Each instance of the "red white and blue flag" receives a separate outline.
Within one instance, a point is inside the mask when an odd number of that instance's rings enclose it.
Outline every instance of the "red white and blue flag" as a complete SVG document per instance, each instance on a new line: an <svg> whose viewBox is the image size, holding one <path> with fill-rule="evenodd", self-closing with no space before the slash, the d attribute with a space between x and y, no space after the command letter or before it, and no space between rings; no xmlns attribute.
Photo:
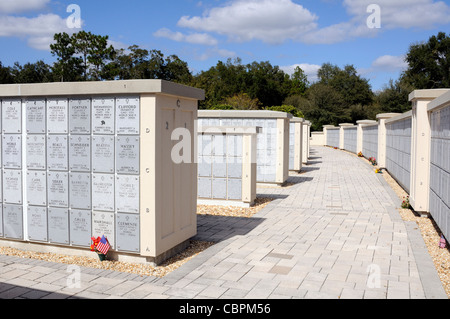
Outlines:
<svg viewBox="0 0 450 319"><path fill-rule="evenodd" d="M100 241L97 246L97 250L103 254L106 255L109 250L111 247L108 241L105 237L104 235L103 235Z"/></svg>

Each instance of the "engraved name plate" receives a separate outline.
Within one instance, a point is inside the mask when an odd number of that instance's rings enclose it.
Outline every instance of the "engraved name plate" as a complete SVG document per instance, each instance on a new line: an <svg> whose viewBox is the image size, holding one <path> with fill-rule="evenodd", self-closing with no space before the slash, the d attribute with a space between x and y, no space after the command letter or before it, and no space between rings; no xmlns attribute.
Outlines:
<svg viewBox="0 0 450 319"><path fill-rule="evenodd" d="M47 217L47 208L44 207L28 206L27 213L28 235L28 239L31 241L41 241L45 242L48 240Z"/></svg>
<svg viewBox="0 0 450 319"><path fill-rule="evenodd" d="M30 205L43 206L47 206L47 175L45 171L27 171L27 183L26 187L27 191L27 203Z"/></svg>
<svg viewBox="0 0 450 319"><path fill-rule="evenodd" d="M46 134L46 103L45 99L37 99L35 100L28 100L26 103L26 129L27 133L34 134Z"/></svg>
<svg viewBox="0 0 450 319"><path fill-rule="evenodd" d="M115 98L99 98L92 100L92 129L94 134L115 134Z"/></svg>
<svg viewBox="0 0 450 319"><path fill-rule="evenodd" d="M92 139L92 168L93 172L104 173L114 173L114 169L115 153L115 140L113 136L93 136Z"/></svg>
<svg viewBox="0 0 450 319"><path fill-rule="evenodd" d="M131 134L140 135L140 101L139 97L125 97L121 98L116 98L116 126L117 134L121 134L126 135Z"/></svg>
<svg viewBox="0 0 450 319"><path fill-rule="evenodd" d="M113 174L93 174L92 179L92 205L94 210L105 211L114 211L115 206L114 201L115 192L114 191L115 180Z"/></svg>
<svg viewBox="0 0 450 319"><path fill-rule="evenodd" d="M28 169L39 169L46 170L46 135L33 135L31 136L27 136L26 146L27 156L26 160Z"/></svg>
<svg viewBox="0 0 450 319"><path fill-rule="evenodd" d="M116 238L117 250L121 251L136 252L140 252L140 228L139 215L134 215L118 213L116 217Z"/></svg>
<svg viewBox="0 0 450 319"><path fill-rule="evenodd" d="M49 207L48 210L48 232L49 242L53 243L64 244L69 245L69 213L68 209L60 208L53 208Z"/></svg>
<svg viewBox="0 0 450 319"><path fill-rule="evenodd" d="M69 112L68 107L68 99L47 99L47 132L53 134L64 134L68 133L68 116Z"/></svg>
<svg viewBox="0 0 450 319"><path fill-rule="evenodd" d="M63 207L67 208L69 205L69 180L68 173L58 172L48 172L47 176L48 194L48 205L55 207Z"/></svg>
<svg viewBox="0 0 450 319"><path fill-rule="evenodd" d="M117 211L122 212L138 214L139 212L139 176L118 175L116 178L116 186L115 184L116 192L116 205Z"/></svg>
<svg viewBox="0 0 450 319"><path fill-rule="evenodd" d="M106 212L92 212L92 235L95 237L101 237L103 234L107 238L110 244L112 249L115 249L115 214Z"/></svg>
<svg viewBox="0 0 450 319"><path fill-rule="evenodd" d="M69 110L70 114L69 121L70 133L77 134L91 134L91 99L69 99Z"/></svg>
<svg viewBox="0 0 450 319"><path fill-rule="evenodd" d="M16 170L3 170L3 200L5 203L18 204L22 204L22 171Z"/></svg>
<svg viewBox="0 0 450 319"><path fill-rule="evenodd" d="M3 204L3 217L4 237L14 239L23 239L23 209L21 205L11 205Z"/></svg>
<svg viewBox="0 0 450 319"><path fill-rule="evenodd" d="M2 141L2 155L3 167L5 168L18 169L22 169L22 138L20 135L4 134Z"/></svg>
<svg viewBox="0 0 450 319"><path fill-rule="evenodd" d="M91 211L81 210L70 210L70 223L69 221L70 228L70 242L72 245L89 247L91 243L91 230L92 226L91 219Z"/></svg>
<svg viewBox="0 0 450 319"><path fill-rule="evenodd" d="M117 173L122 174L139 174L140 152L140 141L138 137L130 136L121 136L117 138L116 153L116 169Z"/></svg>
<svg viewBox="0 0 450 319"><path fill-rule="evenodd" d="M88 173L71 173L69 176L69 202L71 208L84 209L91 209L91 175Z"/></svg>
<svg viewBox="0 0 450 319"><path fill-rule="evenodd" d="M57 170L68 171L68 137L64 135L49 135L47 139L47 161L49 170Z"/></svg>
<svg viewBox="0 0 450 319"><path fill-rule="evenodd" d="M88 136L84 136L78 135L80 136L71 136L69 144L69 162L70 170L75 171L91 171L91 138Z"/></svg>
<svg viewBox="0 0 450 319"><path fill-rule="evenodd" d="M20 99L8 99L2 101L2 123L3 133L22 133L22 103Z"/></svg>

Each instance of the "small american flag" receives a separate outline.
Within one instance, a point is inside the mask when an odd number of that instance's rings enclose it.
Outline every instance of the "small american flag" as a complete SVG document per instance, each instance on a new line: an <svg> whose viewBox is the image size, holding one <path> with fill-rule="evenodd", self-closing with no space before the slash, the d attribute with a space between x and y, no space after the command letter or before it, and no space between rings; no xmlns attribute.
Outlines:
<svg viewBox="0 0 450 319"><path fill-rule="evenodd" d="M111 247L108 241L105 237L104 235L103 235L100 241L97 246L97 250L101 252L102 254L106 255L110 248Z"/></svg>

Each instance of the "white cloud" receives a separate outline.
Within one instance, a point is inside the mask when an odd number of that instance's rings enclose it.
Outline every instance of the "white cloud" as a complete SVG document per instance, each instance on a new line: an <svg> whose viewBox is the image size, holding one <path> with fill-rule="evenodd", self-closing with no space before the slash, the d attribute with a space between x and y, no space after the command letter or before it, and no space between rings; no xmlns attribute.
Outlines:
<svg viewBox="0 0 450 319"><path fill-rule="evenodd" d="M174 32L166 28L162 28L155 32L153 36L167 38L177 42L185 42L193 44L198 44L202 45L213 46L218 44L218 42L215 38L208 34L204 33L194 33L186 35L180 32Z"/></svg>
<svg viewBox="0 0 450 319"><path fill-rule="evenodd" d="M284 71L286 73L290 75L294 73L296 68L299 67L304 71L307 76L309 83L313 83L318 81L318 77L317 75L318 71L321 67L320 65L303 63L304 64L296 64L288 66L280 66L280 69Z"/></svg>
<svg viewBox="0 0 450 319"><path fill-rule="evenodd" d="M33 18L10 16L0 16L0 37L16 37L26 39L29 46L36 49L43 50L50 50L49 46L53 41L53 37L55 33L65 32L70 33L77 31L76 29L69 29L66 24L66 20L55 14L42 14Z"/></svg>
<svg viewBox="0 0 450 319"><path fill-rule="evenodd" d="M227 36L230 40L240 42L250 41L254 39L260 40L266 43L274 44L278 44L290 39L296 39L302 34L314 30L317 26L316 24L317 16L313 14L302 6L294 3L290 0L235 0L222 7L217 7L205 12L202 17L193 17L183 16L178 22L178 26L205 32L212 32Z"/></svg>
<svg viewBox="0 0 450 319"><path fill-rule="evenodd" d="M438 25L442 25L450 22L450 6L443 1L427 0L378 0L374 3L379 6L381 15L381 28L371 28L367 23L373 12L368 9L369 5L373 4L374 0L344 0L343 5L349 16L348 20L331 25L318 27L318 16L291 0L232 0L221 6L215 7L204 12L203 16L184 16L180 18L177 26L203 32L214 33L226 36L230 41L243 42L258 40L271 44L279 44L290 40L310 44L330 44L343 42L356 38L367 38L374 37L385 30L399 28L414 28L427 29Z"/></svg>
<svg viewBox="0 0 450 319"><path fill-rule="evenodd" d="M26 11L38 10L43 8L51 1L49 0L1 0L0 3L0 13L8 14L25 12Z"/></svg>
<svg viewBox="0 0 450 319"><path fill-rule="evenodd" d="M344 0L344 5L348 13L355 17L363 23L368 16L367 8L370 4L375 3L380 7L381 13L381 28L393 29L396 28L422 28L427 29L440 24L444 24L450 22L450 8L445 2L430 0L378 0L374 2L373 0Z"/></svg>
<svg viewBox="0 0 450 319"><path fill-rule="evenodd" d="M381 56L375 60L372 64L372 68L378 71L396 72L405 70L408 66L408 64L405 60L405 56L401 56L383 55L385 56Z"/></svg>

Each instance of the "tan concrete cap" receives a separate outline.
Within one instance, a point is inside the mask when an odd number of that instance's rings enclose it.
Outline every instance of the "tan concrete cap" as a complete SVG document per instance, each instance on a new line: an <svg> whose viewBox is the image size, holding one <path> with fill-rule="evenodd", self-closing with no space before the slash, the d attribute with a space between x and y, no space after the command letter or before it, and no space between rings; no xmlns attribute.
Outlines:
<svg viewBox="0 0 450 319"><path fill-rule="evenodd" d="M374 120L360 120L355 123L359 124L364 125L376 124L378 122Z"/></svg>
<svg viewBox="0 0 450 319"><path fill-rule="evenodd" d="M300 123L304 123L305 121L305 119L296 117L293 117L291 120L291 122Z"/></svg>
<svg viewBox="0 0 450 319"><path fill-rule="evenodd" d="M121 94L147 94L158 93L166 95L175 96L191 99L200 100L205 100L205 92L204 90L168 81L150 79L152 80L131 80L109 81L85 82L60 82L50 83L28 84L16 84L0 85L0 97L28 97L51 96L79 96Z"/></svg>
<svg viewBox="0 0 450 319"><path fill-rule="evenodd" d="M341 127L350 126L356 126L354 124L350 123L343 123L338 125Z"/></svg>
<svg viewBox="0 0 450 319"><path fill-rule="evenodd" d="M412 101L420 99L434 99L450 91L450 89L428 89L424 90L416 90L410 93L409 97L409 101Z"/></svg>
<svg viewBox="0 0 450 319"><path fill-rule="evenodd" d="M294 117L289 113L281 112L277 111L257 110L198 110L198 118L275 118L284 118L291 119Z"/></svg>
<svg viewBox="0 0 450 319"><path fill-rule="evenodd" d="M387 119L401 115L403 113L381 113L381 114L376 115L377 119Z"/></svg>
<svg viewBox="0 0 450 319"><path fill-rule="evenodd" d="M203 127L198 127L198 133L218 134L243 135L255 135L263 132L263 131L262 127L255 126L201 126Z"/></svg>
<svg viewBox="0 0 450 319"><path fill-rule="evenodd" d="M428 104L428 111L430 111L436 108L440 108L440 107L445 105L449 103L450 99L450 89L449 91L443 94L432 101Z"/></svg>

